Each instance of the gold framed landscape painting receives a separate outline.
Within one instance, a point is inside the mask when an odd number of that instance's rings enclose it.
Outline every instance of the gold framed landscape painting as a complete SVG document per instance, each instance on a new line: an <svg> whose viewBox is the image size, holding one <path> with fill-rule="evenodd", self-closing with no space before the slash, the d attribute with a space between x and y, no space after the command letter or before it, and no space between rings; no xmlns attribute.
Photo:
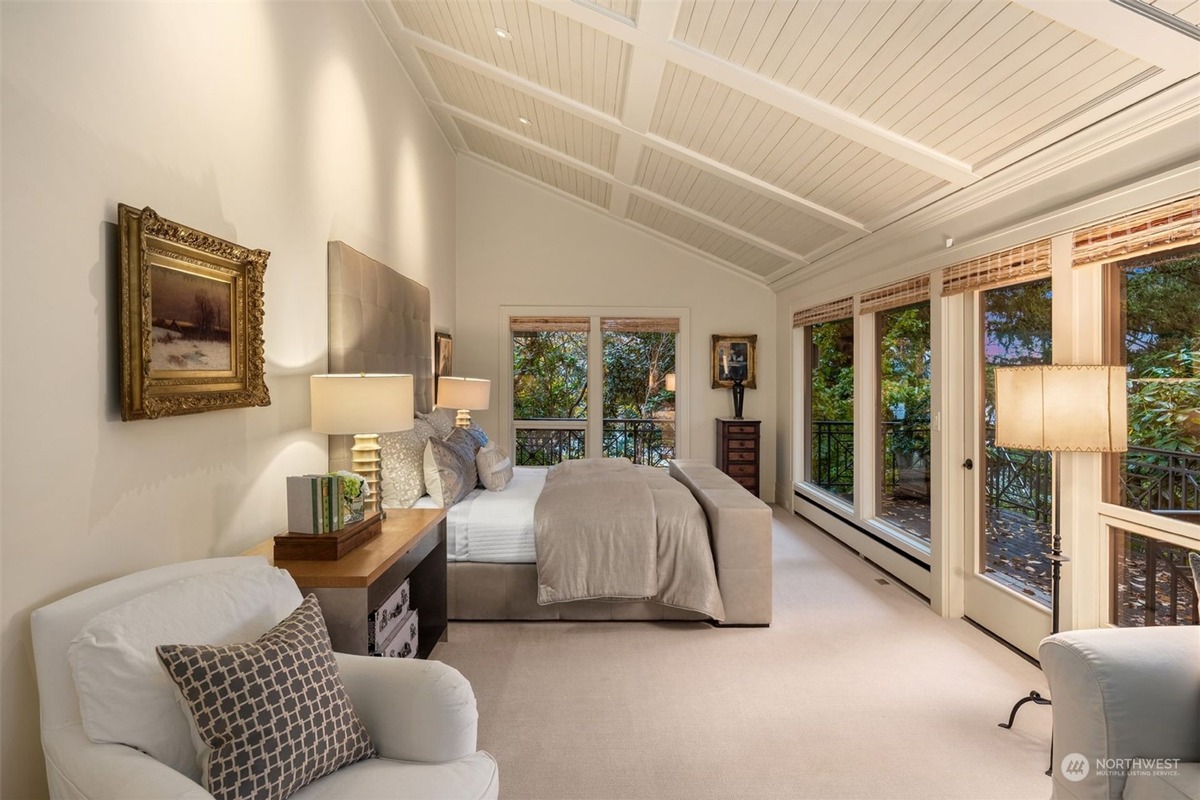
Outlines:
<svg viewBox="0 0 1200 800"><path fill-rule="evenodd" d="M122 204L118 208L120 252L121 386L122 419L133 420L202 412L216 409L270 405L270 399L264 376L263 319L263 281L269 252L253 250L160 217L152 208L138 209Z"/></svg>
<svg viewBox="0 0 1200 800"><path fill-rule="evenodd" d="M732 388L735 378L740 378L745 388L756 389L756 360L755 355L757 334L743 335L712 334L712 347L711 388Z"/></svg>

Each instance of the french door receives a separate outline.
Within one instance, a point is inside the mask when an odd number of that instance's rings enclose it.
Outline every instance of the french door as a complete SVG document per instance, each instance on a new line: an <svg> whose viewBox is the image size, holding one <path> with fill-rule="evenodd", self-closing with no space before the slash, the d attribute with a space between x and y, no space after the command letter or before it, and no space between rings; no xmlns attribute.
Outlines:
<svg viewBox="0 0 1200 800"><path fill-rule="evenodd" d="M1002 448L994 444L995 409L993 372L996 367L1051 363L1051 282L1048 278L974 292L965 297L967 338L964 349L965 451L962 472L964 483L964 608L966 616L1022 651L1034 655L1041 639L1050 633L1051 581L1049 554L1053 520L1053 460L1050 453Z"/></svg>

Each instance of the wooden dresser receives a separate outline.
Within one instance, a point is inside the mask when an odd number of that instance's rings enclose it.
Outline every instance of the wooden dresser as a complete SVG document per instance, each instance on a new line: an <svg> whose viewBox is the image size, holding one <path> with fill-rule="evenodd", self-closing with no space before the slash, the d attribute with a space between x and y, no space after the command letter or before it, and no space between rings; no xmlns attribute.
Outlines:
<svg viewBox="0 0 1200 800"><path fill-rule="evenodd" d="M758 497L760 490L761 451L760 446L760 420L725 418L716 418L717 452L717 467Z"/></svg>

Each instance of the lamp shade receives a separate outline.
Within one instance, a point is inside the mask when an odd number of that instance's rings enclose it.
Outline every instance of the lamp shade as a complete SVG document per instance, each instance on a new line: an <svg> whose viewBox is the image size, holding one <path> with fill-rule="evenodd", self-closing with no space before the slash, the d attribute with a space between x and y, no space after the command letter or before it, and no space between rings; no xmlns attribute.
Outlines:
<svg viewBox="0 0 1200 800"><path fill-rule="evenodd" d="M1002 447L1049 451L1101 452L1118 452L1127 450L1126 372L1124 366L1040 365L1039 366L996 368L995 374L996 416L995 444Z"/></svg>
<svg viewBox="0 0 1200 800"><path fill-rule="evenodd" d="M676 392L676 373L667 373L664 380L665 390L669 392Z"/></svg>
<svg viewBox="0 0 1200 800"><path fill-rule="evenodd" d="M310 377L311 403L311 423L313 431L328 434L354 434L392 432L412 429L414 422L414 405L413 376L405 374L328 374Z"/></svg>
<svg viewBox="0 0 1200 800"><path fill-rule="evenodd" d="M437 406L446 408L476 410L484 410L489 408L490 388L490 380L458 377L444 377L438 378L438 395Z"/></svg>

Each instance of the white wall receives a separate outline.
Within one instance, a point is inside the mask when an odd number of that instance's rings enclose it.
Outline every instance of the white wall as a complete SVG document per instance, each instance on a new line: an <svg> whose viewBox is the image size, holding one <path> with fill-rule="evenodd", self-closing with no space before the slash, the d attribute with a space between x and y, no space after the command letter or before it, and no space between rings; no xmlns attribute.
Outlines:
<svg viewBox="0 0 1200 800"><path fill-rule="evenodd" d="M775 297L769 289L655 237L469 157L460 157L458 168L458 281L455 344L455 373L499 381L502 375L499 334L501 306L681 307L689 309L691 375L679 392L689 392L691 458L715 459L715 417L733 415L730 391L710 388L709 357L712 334L758 334L758 389L746 391L745 416L763 420L763 498L773 497L776 386ZM496 391L489 410L472 414L490 433L499 429Z"/></svg>
<svg viewBox="0 0 1200 800"><path fill-rule="evenodd" d="M432 288L435 325L452 329L454 322L454 156L363 5L356 3L6 3L0 4L2 39L2 381L2 630L0 640L3 749L0 796L20 798L45 794L29 636L30 610L81 588L140 568L187 559L234 554L285 527L284 476L325 467L326 439L308 432L307 375L326 369L326 241L339 238ZM171 219L272 254L266 275L266 361L272 406L150 421L120 422L115 307L116 203L151 207Z"/></svg>

